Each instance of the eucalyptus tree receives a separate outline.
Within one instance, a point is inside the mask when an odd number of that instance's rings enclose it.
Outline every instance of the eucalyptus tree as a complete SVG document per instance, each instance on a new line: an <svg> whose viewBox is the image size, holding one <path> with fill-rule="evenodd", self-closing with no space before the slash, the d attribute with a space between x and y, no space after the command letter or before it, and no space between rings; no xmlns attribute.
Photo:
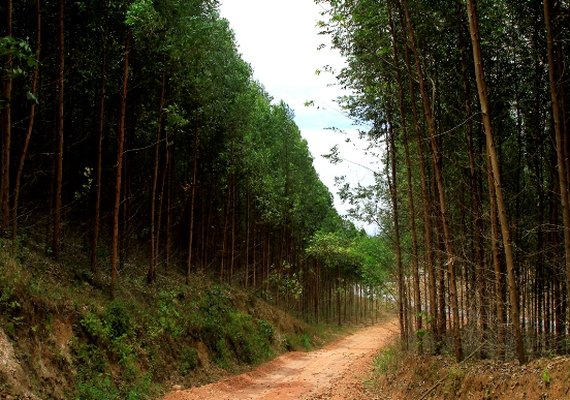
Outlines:
<svg viewBox="0 0 570 400"><path fill-rule="evenodd" d="M546 30L547 52L552 114L552 119L555 137L555 141L557 160L557 165L562 213L564 236L565 264L566 270L566 282L568 297L570 301L570 203L568 189L568 150L564 144L565 125L563 122L563 117L565 110L561 107L559 83L558 84L560 71L557 71L557 61L555 58L555 43L554 38L550 4L548 0L543 0L544 16L544 21Z"/></svg>
<svg viewBox="0 0 570 400"><path fill-rule="evenodd" d="M6 17L5 22L5 35L2 39L2 52L5 57L5 66L2 72L2 80L1 127L2 140L1 167L1 174L0 197L2 230L7 230L9 222L9 204L10 182L10 157L12 130L12 109L11 105L12 99L14 53L10 48L10 42L14 42L13 37L13 0L6 1L6 8L5 13Z"/></svg>
<svg viewBox="0 0 570 400"><path fill-rule="evenodd" d="M469 20L465 4L404 0L381 3L375 2L322 1L328 21L320 23L324 32L332 35L333 43L347 58L347 66L338 76L341 83L353 90L354 95L343 98L343 104L355 120L369 122L371 145L390 131L393 141L388 153L392 171L386 179L396 189L392 196L391 211L410 227L412 241L401 240L402 250L414 258L402 279L414 283L414 305L429 311L435 351L439 351L448 320L452 325L457 359L461 357L463 331L470 328L477 332L466 345L501 356L509 335L514 335L518 357L524 361L523 334L530 332L536 347L542 347L551 333L560 338L567 315L567 271L555 249L563 250L567 242L554 232L548 233L544 225L564 226L560 233L567 233L564 210L567 142L562 140L565 125L560 122L566 110L567 84L560 72L566 56L563 43L568 31L565 24L568 6L561 1L554 4L504 1L478 3L480 17L478 27L483 41L477 57L468 42ZM353 201L366 196L363 187L352 193L345 184L340 191ZM480 78L469 71L485 65L486 90L481 91ZM417 297L422 267L425 271L427 291L424 298ZM510 296L505 298L505 275L509 280ZM495 154L482 146L494 142ZM476 122L481 114L485 123L482 130ZM487 97L485 110L480 110L484 92ZM424 235L414 238L415 230L423 228ZM408 140L408 131L415 133L415 141ZM491 139L488 134L490 125L495 129ZM516 329L506 330L507 320ZM423 211L416 216L416 202ZM544 30L536 21L545 21ZM416 260L423 250L423 260Z"/></svg>

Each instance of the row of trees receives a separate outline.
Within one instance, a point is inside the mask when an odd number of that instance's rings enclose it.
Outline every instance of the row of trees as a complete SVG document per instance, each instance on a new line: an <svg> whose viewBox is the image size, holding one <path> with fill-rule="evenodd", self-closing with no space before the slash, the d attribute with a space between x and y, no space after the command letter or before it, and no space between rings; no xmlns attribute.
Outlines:
<svg viewBox="0 0 570 400"><path fill-rule="evenodd" d="M330 262L317 235L331 234L344 237L351 244L371 240L337 215L330 193L316 175L308 148L293 120L293 113L285 103L276 103L252 77L251 67L240 58L228 22L220 17L215 0L81 0L8 0L0 5L4 25L0 45L2 89L1 234L12 237L14 247L24 239L45 231L46 250L59 261L83 243L93 275L108 280L112 297L120 287L120 275L127 267L129 258L143 253L148 261L146 280L152 284L163 268L177 268L187 276L199 269L226 283L240 284L316 320L342 321L356 318L377 304L381 278L371 279L371 261L363 258Z"/></svg>
<svg viewBox="0 0 570 400"><path fill-rule="evenodd" d="M391 220L383 219L382 231L394 244L399 285L400 325L404 344L439 353L450 347L459 361L466 352L478 352L481 356L515 357L523 363L529 355L569 351L570 225L568 192L570 143L568 139L569 82L567 73L570 14L568 2L558 0L530 1L492 0L443 2L418 0L361 1L319 0L327 9L321 26L349 61L337 78L355 93L342 101L355 119L368 122L374 127L366 133L372 144L385 150L385 172L379 176L377 187L368 188L390 206ZM346 196L359 196L363 188L357 188Z"/></svg>

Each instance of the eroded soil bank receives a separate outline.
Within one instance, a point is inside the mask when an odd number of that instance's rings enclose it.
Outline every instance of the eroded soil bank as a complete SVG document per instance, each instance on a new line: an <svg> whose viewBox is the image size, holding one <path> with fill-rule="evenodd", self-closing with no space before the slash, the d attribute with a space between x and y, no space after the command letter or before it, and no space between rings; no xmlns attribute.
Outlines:
<svg viewBox="0 0 570 400"><path fill-rule="evenodd" d="M505 362L493 360L474 360L459 364L451 356L420 356L411 354L405 355L395 355L396 362L381 374L377 374L372 379L374 387L370 390L375 394L370 398L386 400L511 400L519 399L538 400L570 400L570 357L544 358L533 360L524 366L515 361Z"/></svg>

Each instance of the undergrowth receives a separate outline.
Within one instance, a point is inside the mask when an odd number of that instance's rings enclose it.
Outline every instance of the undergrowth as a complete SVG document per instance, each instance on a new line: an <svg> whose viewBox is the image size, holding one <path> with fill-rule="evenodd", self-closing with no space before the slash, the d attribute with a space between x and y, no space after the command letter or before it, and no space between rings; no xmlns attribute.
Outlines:
<svg viewBox="0 0 570 400"><path fill-rule="evenodd" d="M283 324L269 306L249 294L245 296L231 287L211 282L206 276L194 276L189 285L183 284L183 276L175 271L164 272L155 285L144 284L144 264L131 263L121 271L120 286L114 301L107 296L108 280L105 274L90 274L86 259L68 255L59 263L54 263L38 251L21 246L16 257L10 255L8 241L0 242L0 325L13 344L23 371L32 376L28 390L45 398L60 398L81 400L146 399L156 396L174 381L186 386L212 379L223 370L235 370L260 363L283 351L313 348L317 344L318 331L298 321L284 331L278 331L276 327ZM23 389L11 387L0 368L1 392L23 395ZM70 338L61 339L64 329L69 329Z"/></svg>

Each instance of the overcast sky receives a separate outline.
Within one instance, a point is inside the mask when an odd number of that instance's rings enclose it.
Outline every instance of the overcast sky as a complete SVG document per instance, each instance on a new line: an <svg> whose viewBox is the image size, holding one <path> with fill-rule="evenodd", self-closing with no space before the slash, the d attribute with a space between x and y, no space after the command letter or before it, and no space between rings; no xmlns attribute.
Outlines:
<svg viewBox="0 0 570 400"><path fill-rule="evenodd" d="M311 0L222 0L220 10L222 16L226 18L235 34L239 51L254 70L254 78L259 81L276 101L284 100L295 112L295 120L308 144L314 159L314 165L321 179L335 196L335 206L342 214L347 207L340 202L334 186L334 176L346 175L350 182L369 183L373 181L372 172L347 161L337 165L332 165L322 157L336 144L341 149L341 157L375 168L373 159L367 159L362 149L367 145L359 141L356 134L358 130L336 105L335 99L343 93L336 83L334 76L324 72L318 75L314 73L328 65L338 70L342 67L343 59L327 45L324 49L318 50L319 45L329 43L326 36L318 35L317 21L321 19L322 8ZM344 130L347 134L335 133L330 127ZM314 107L305 107L305 101L314 101ZM373 232L368 226L366 231Z"/></svg>

